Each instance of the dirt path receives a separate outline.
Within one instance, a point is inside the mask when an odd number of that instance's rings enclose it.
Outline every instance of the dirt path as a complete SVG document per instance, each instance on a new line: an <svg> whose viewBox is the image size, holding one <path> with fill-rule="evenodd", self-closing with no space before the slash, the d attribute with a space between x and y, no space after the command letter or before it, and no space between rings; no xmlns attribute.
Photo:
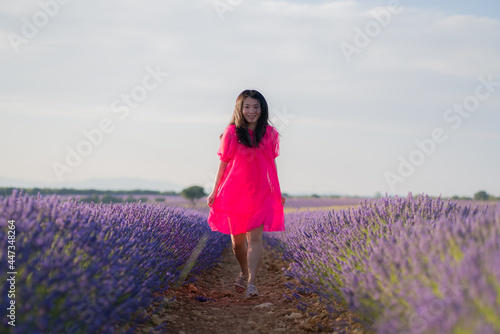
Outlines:
<svg viewBox="0 0 500 334"><path fill-rule="evenodd" d="M265 250L258 277L257 286L260 293L260 298L252 300L245 300L244 294L239 294L234 291L233 281L239 272L239 267L230 248L224 253L221 263L204 274L194 283L180 287L175 293L175 300L170 303L157 314L152 316L150 323L140 327L135 333L164 333L187 334L210 333L286 333L290 334L295 333L326 332L335 333L365 333L360 325L352 314L344 310L340 310L332 319L314 298L303 296L302 301L312 304L308 309L308 313L317 313L312 316L298 310L296 306L299 302L286 299L283 294L290 294L290 290L283 285L287 280L282 270L287 264L271 255L270 250ZM153 327L164 324L164 329L153 331Z"/></svg>

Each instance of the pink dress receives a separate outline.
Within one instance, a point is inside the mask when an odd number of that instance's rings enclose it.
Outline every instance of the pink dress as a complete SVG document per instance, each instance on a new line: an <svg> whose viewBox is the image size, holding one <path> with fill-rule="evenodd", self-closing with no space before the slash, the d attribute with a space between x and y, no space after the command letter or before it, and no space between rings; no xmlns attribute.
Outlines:
<svg viewBox="0 0 500 334"><path fill-rule="evenodd" d="M263 231L284 231L284 214L281 202L281 192L274 160L279 154L279 134L272 126L267 126L266 131L258 147L248 147L238 142L235 125L229 125L225 130L222 136L219 149L217 153L222 161L228 162L226 169L216 192L216 196L210 210L208 218L208 223L212 230L234 235L246 232L264 225ZM253 139L253 131L249 129L250 135Z"/></svg>

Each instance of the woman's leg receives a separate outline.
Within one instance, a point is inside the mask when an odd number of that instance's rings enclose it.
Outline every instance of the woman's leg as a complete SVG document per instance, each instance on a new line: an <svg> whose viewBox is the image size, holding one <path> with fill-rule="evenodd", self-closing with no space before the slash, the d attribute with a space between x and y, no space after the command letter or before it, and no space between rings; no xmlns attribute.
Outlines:
<svg viewBox="0 0 500 334"><path fill-rule="evenodd" d="M248 285L255 285L256 278L259 266L261 261L263 250L262 238L263 232L263 224L259 227L246 233L248 244L248 260L249 276Z"/></svg>
<svg viewBox="0 0 500 334"><path fill-rule="evenodd" d="M246 237L245 233L235 235L231 235L233 253L234 253L239 264L241 268L241 273L246 279L248 276L248 269L247 248Z"/></svg>

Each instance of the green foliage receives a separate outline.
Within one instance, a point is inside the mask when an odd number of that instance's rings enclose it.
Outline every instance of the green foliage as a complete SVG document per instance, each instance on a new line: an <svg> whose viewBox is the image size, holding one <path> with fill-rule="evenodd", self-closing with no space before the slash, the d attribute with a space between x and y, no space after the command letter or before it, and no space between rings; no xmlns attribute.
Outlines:
<svg viewBox="0 0 500 334"><path fill-rule="evenodd" d="M485 191L480 191L474 194L474 200L489 200L491 196Z"/></svg>
<svg viewBox="0 0 500 334"><path fill-rule="evenodd" d="M452 200L472 200L472 198L471 197L463 196L462 197L460 196L454 195L456 196L452 196L451 199Z"/></svg>
<svg viewBox="0 0 500 334"><path fill-rule="evenodd" d="M206 193L204 192L204 188L199 186L192 186L182 190L181 195L185 198L191 201L192 205L195 206L196 202L196 200L206 196Z"/></svg>

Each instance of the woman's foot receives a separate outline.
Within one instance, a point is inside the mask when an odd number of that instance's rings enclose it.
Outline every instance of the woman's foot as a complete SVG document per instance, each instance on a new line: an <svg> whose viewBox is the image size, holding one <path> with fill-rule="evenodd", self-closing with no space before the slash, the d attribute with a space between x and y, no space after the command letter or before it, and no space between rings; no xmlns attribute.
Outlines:
<svg viewBox="0 0 500 334"><path fill-rule="evenodd" d="M236 292L241 293L245 291L247 278L244 277L244 275L240 274L236 279L234 284Z"/></svg>
<svg viewBox="0 0 500 334"><path fill-rule="evenodd" d="M259 294L257 289L255 285L247 285L247 287L246 298L249 299L259 298Z"/></svg>

